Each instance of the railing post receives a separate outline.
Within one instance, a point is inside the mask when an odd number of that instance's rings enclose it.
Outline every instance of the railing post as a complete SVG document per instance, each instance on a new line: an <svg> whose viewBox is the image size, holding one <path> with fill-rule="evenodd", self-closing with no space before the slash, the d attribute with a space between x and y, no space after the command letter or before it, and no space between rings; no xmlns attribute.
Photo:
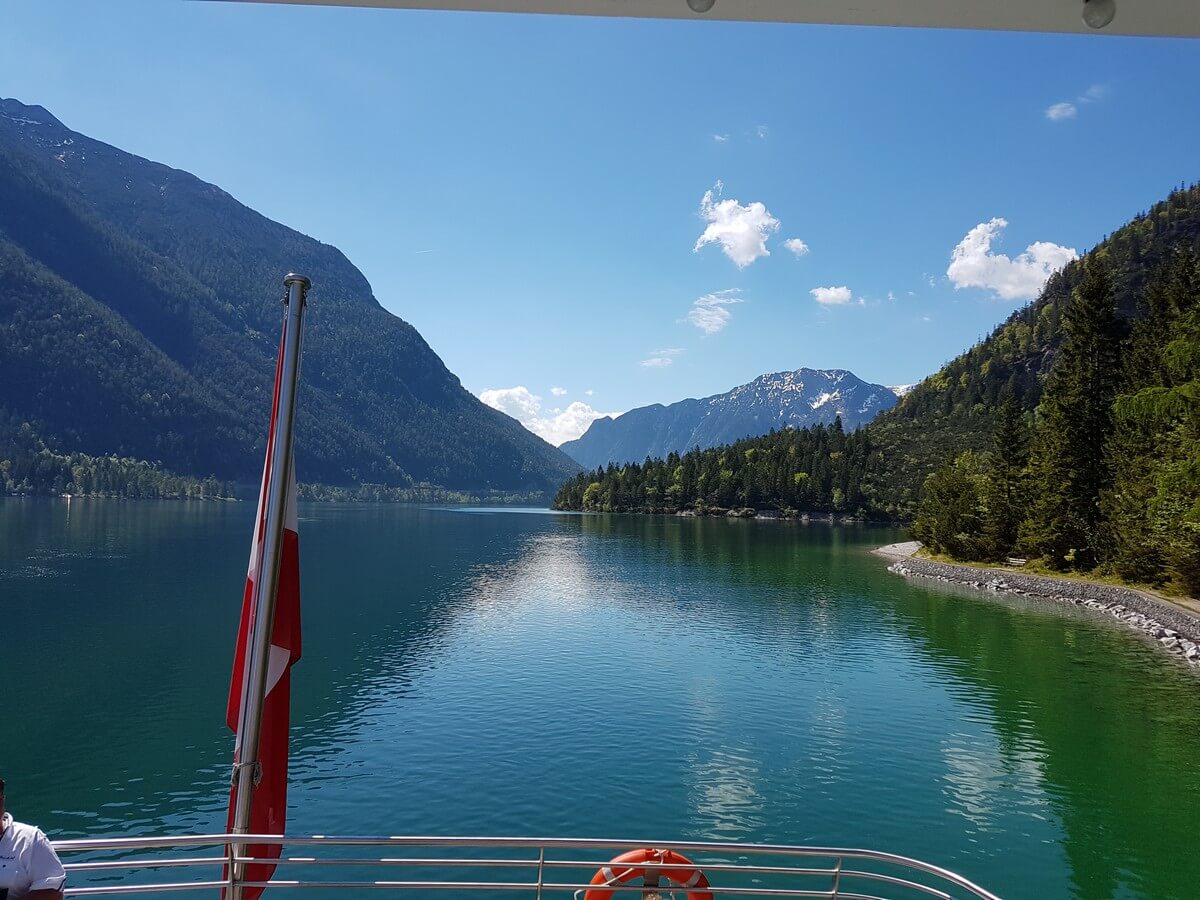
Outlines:
<svg viewBox="0 0 1200 900"><path fill-rule="evenodd" d="M223 897L232 897L234 885L234 859L235 855L234 850L234 845L231 843L226 843L225 847L227 859L226 870L226 886L223 890Z"/></svg>
<svg viewBox="0 0 1200 900"><path fill-rule="evenodd" d="M255 583L255 607L248 644L237 736L237 764L234 775L236 790L232 834L250 834L250 819L254 789L261 777L259 754L262 712L267 683L270 640L273 625L292 456L294 415L299 371L302 324L310 280L304 276L289 273L284 279L286 291L280 392L271 458L260 571ZM229 891L225 900L242 900L246 863L231 861ZM230 857L247 857L249 848L246 844L230 844Z"/></svg>
<svg viewBox="0 0 1200 900"><path fill-rule="evenodd" d="M543 890L544 878L545 846L539 847L538 873L535 900L541 900Z"/></svg>
<svg viewBox="0 0 1200 900"><path fill-rule="evenodd" d="M833 876L832 893L832 900L836 900L839 896L840 886L840 878L844 860L838 856Z"/></svg>

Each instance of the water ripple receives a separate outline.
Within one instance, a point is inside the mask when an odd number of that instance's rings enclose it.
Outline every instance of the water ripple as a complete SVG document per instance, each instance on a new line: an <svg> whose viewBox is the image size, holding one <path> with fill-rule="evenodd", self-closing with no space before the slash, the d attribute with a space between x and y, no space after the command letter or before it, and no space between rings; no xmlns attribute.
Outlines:
<svg viewBox="0 0 1200 900"><path fill-rule="evenodd" d="M1011 897L1182 897L1180 885L1200 883L1200 865L1188 854L1200 792L1200 702L1194 681L1131 637L1069 612L907 584L862 551L896 536L892 532L718 522L358 506L309 508L302 529L305 653L294 674L291 822L295 831L661 835L684 838L868 845L950 864ZM0 551L0 581L22 583L5 622L21 638L5 647L13 695L40 698L31 713L5 724L2 745L12 807L60 835L222 827L232 741L222 719L250 513L236 509L82 506L66 523L61 506L0 503L0 529L16 538ZM42 648L52 646L59 664L45 666Z"/></svg>

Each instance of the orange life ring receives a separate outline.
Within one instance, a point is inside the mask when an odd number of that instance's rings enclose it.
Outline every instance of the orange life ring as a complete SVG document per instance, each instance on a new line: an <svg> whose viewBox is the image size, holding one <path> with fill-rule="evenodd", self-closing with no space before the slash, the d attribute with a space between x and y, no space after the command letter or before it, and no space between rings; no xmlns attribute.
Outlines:
<svg viewBox="0 0 1200 900"><path fill-rule="evenodd" d="M687 890L689 900L713 900L713 894L703 889L710 886L705 874L690 860L680 854L668 849L645 848L627 852L614 858L609 865L598 870L590 882L594 887L585 892L583 900L611 900L614 894L612 887L625 884L637 878L645 879L647 875L663 877L675 887ZM656 868L648 870L638 865L647 862L670 865L679 868Z"/></svg>

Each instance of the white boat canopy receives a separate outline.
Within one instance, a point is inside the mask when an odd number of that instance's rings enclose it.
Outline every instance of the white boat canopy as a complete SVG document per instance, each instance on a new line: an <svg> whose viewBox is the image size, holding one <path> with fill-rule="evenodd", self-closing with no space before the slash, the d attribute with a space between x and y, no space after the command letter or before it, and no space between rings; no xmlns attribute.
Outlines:
<svg viewBox="0 0 1200 900"><path fill-rule="evenodd" d="M1070 33L1200 37L1200 0L256 0L310 5L560 14L593 16L887 26ZM1091 26L1084 21L1085 7Z"/></svg>

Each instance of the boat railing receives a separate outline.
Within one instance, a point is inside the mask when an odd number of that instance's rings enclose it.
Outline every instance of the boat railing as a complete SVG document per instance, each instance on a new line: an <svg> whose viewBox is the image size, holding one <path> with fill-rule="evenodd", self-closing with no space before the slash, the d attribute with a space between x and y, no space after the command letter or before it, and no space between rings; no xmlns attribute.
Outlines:
<svg viewBox="0 0 1200 900"><path fill-rule="evenodd" d="M287 889L314 889L321 896L349 897L366 890L401 892L408 896L513 896L542 900L583 897L594 874L621 852L643 848L665 848L688 856L712 884L701 892L716 897L802 897L835 900L899 900L922 897L1000 900L997 896L954 872L913 858L864 849L736 843L516 837L384 837L208 835L63 840L54 842L68 872L67 897L120 896L192 892L214 898L223 889L233 887L234 863L274 862L278 867L271 881L240 881L244 887L271 887L271 895ZM688 897L688 891L663 880L663 887L646 888L640 880L608 887L615 896ZM242 845L281 845L281 859L233 856L234 840ZM649 874L679 865L638 863Z"/></svg>

